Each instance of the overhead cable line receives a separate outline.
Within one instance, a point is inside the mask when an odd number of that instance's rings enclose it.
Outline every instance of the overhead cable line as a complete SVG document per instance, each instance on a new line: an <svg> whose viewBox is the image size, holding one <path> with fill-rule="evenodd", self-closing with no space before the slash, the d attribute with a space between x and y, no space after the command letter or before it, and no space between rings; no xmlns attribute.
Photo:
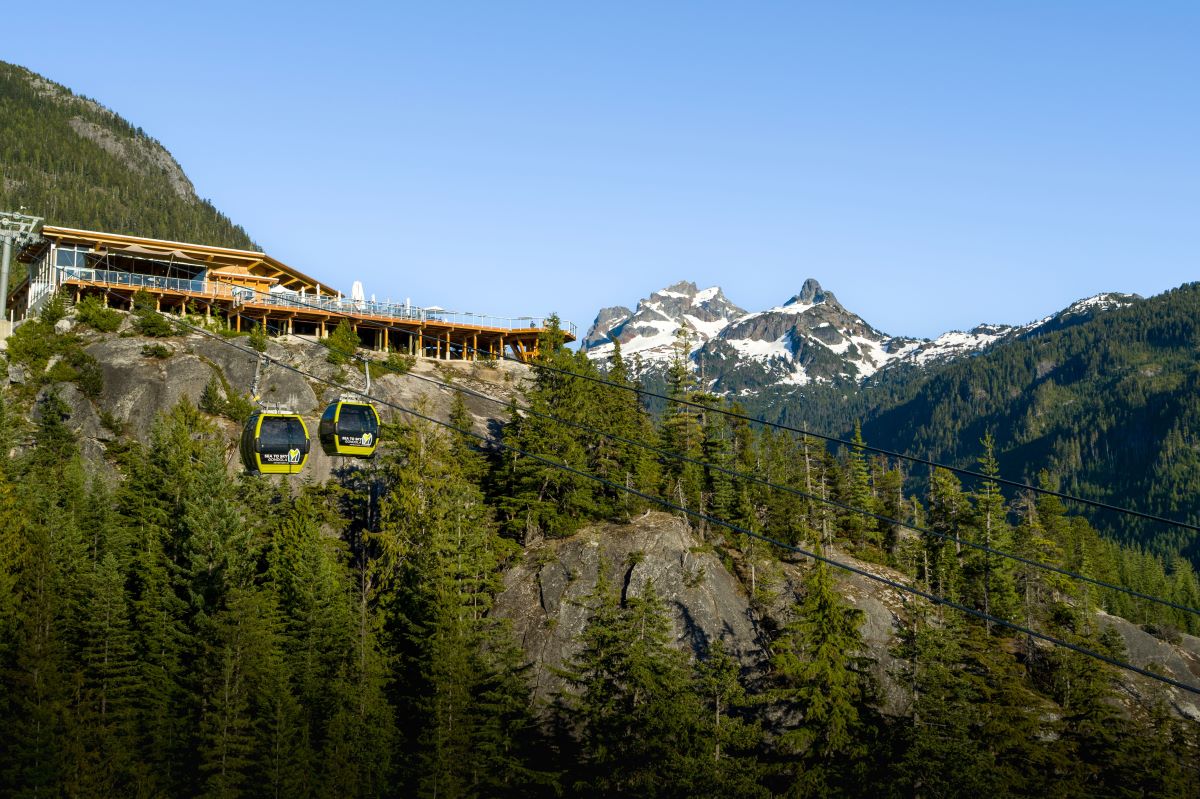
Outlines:
<svg viewBox="0 0 1200 799"><path fill-rule="evenodd" d="M773 429L792 433L934 468L944 469L952 473L1042 495L1049 496L1099 509L1200 533L1200 525L1161 516L997 476L990 476L980 472L866 444L858 444L849 440L746 415L718 407L713 407L682 398L675 398L635 386L625 385L599 377L579 373L537 362L532 368L542 369L625 390L639 395L706 411ZM529 366L528 362L501 352L497 355L469 345L465 341L458 344L462 349L491 358L495 357ZM328 312L326 308L290 298L288 302L297 306ZM359 326L386 332L391 328L376 322L363 322ZM428 340L446 344L448 349L453 343L449 337L424 336Z"/></svg>
<svg viewBox="0 0 1200 799"><path fill-rule="evenodd" d="M664 507L731 530L787 551L801 555L924 599L936 605L942 605L1022 634L1103 662L1113 666L1200 696L1200 688L1065 640L986 613L941 596L871 572L863 568L769 538L731 523L607 479L501 442L492 442L486 436L383 399L377 398L300 368L241 346L203 328L180 321L183 326L224 343L246 354L263 357L280 367L345 392L357 394L386 407L494 445L552 467L633 495ZM155 311L169 319L165 312Z"/></svg>
<svg viewBox="0 0 1200 799"><path fill-rule="evenodd" d="M1153 514L997 476L990 476L978 471L955 466L912 455L849 440L738 413L725 409L713 407L682 398L675 398L635 386L625 385L599 377L582 374L543 363L534 363L531 367L568 375L592 382L617 388L655 399L712 412L731 418L778 430L797 434L933 468L940 468L959 475L973 478L1076 503L1200 533L1200 525ZM496 356L463 343L464 348L476 353L520 363L527 362L509 355ZM453 343L448 338L442 339L435 336L427 336L429 340Z"/></svg>
<svg viewBox="0 0 1200 799"><path fill-rule="evenodd" d="M1094 578L1066 569L1001 550L947 533L909 524L888 516L813 494L754 475L727 468L658 447L647 442L604 431L588 424L537 411L529 407L513 404L517 409L534 416L573 427L580 430L644 449L661 456L711 469L734 478L748 481L885 523L899 525L919 533L958 543L979 551L1090 584L1191 614L1200 615L1200 610L1133 589ZM510 405L507 401L467 388L453 385L435 379L397 370L390 370L404 376L463 393L500 405ZM387 371L386 364L375 364Z"/></svg>

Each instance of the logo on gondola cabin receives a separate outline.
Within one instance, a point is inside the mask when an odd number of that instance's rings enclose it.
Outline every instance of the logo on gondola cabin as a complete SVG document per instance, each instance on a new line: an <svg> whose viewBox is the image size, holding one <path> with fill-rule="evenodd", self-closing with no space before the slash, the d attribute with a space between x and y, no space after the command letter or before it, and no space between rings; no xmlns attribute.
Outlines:
<svg viewBox="0 0 1200 799"><path fill-rule="evenodd" d="M361 438L362 446L371 446L373 439L373 434L369 432L364 432Z"/></svg>
<svg viewBox="0 0 1200 799"><path fill-rule="evenodd" d="M301 452L299 448L291 448L287 454L287 462L290 464L300 464Z"/></svg>

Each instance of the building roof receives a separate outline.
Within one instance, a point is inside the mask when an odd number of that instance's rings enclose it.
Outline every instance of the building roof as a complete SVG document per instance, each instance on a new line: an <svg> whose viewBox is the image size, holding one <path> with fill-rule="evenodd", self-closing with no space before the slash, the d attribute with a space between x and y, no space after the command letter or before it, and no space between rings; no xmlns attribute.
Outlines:
<svg viewBox="0 0 1200 799"><path fill-rule="evenodd" d="M239 271L243 269L255 276L276 281L285 288L329 295L338 295L339 291L293 268L262 252L141 237L44 225L42 235L59 243L86 244L90 249L118 255L123 252L138 257L153 257L175 262L202 265L218 271Z"/></svg>

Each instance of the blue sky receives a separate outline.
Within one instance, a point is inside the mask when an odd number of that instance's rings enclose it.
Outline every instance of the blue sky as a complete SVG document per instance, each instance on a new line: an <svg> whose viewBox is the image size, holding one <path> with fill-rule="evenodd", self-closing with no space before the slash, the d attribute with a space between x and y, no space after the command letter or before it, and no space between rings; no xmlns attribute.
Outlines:
<svg viewBox="0 0 1200 799"><path fill-rule="evenodd" d="M813 276L867 321L889 333L929 336L986 321L1023 323L1104 289L1152 294L1200 277L1200 2L1010 2L990 3L615 2L341 3L55 3L52 13L34 3L5 11L6 30L0 59L22 64L105 104L164 143L206 196L280 260L338 286L362 280L369 295L469 311L517 315L556 312L586 329L600 306L627 304L681 278L722 286L733 301L752 310L780 303Z"/></svg>

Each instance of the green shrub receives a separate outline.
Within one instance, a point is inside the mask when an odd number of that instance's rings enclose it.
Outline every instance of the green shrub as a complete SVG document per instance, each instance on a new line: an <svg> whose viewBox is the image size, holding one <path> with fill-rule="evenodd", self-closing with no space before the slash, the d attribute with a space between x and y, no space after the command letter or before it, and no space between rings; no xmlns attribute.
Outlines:
<svg viewBox="0 0 1200 799"><path fill-rule="evenodd" d="M359 345L358 337L346 319L342 319L333 332L324 342L329 351L327 359L330 364L340 365L347 363L355 354Z"/></svg>
<svg viewBox="0 0 1200 799"><path fill-rule="evenodd" d="M160 314L152 310L139 309L135 311L137 329L140 334L147 337L162 338L173 336L177 334L176 326Z"/></svg>
<svg viewBox="0 0 1200 799"><path fill-rule="evenodd" d="M97 398L103 392L103 371L95 358L81 349L76 342L68 342L62 357L58 360L44 377L44 381L51 383L70 382L75 383L82 393L89 398Z"/></svg>
<svg viewBox="0 0 1200 799"><path fill-rule="evenodd" d="M125 431L125 424L109 410L103 409L99 413L99 421L104 428L118 435L123 435Z"/></svg>
<svg viewBox="0 0 1200 799"><path fill-rule="evenodd" d="M40 314L40 320L45 323L52 326L58 321L65 318L67 311L66 302L61 292L57 292L52 295L43 308Z"/></svg>
<svg viewBox="0 0 1200 799"><path fill-rule="evenodd" d="M268 336L264 325L260 324L252 327L249 336L249 342L252 348L259 352L266 352L268 341Z"/></svg>
<svg viewBox="0 0 1200 799"><path fill-rule="evenodd" d="M8 357L11 361L25 365L35 372L41 371L51 356L58 353L61 348L60 336L55 333L53 324L39 319L30 319L17 326L7 342Z"/></svg>
<svg viewBox="0 0 1200 799"><path fill-rule="evenodd" d="M224 414L228 418L236 422L241 423L245 422L249 417L255 408L254 404L246 396L232 392L226 399Z"/></svg>
<svg viewBox="0 0 1200 799"><path fill-rule="evenodd" d="M76 370L77 374L74 381L84 395L93 399L100 396L103 391L103 371L98 362L93 356L81 350L73 350L69 355L72 365Z"/></svg>
<svg viewBox="0 0 1200 799"><path fill-rule="evenodd" d="M155 312L157 303L155 297L142 289L134 293L132 299L133 309L136 311L141 310Z"/></svg>
<svg viewBox="0 0 1200 799"><path fill-rule="evenodd" d="M178 334L176 326L155 309L156 301L154 297L146 292L140 290L133 295L135 326L140 334L147 337L162 338L173 336Z"/></svg>
<svg viewBox="0 0 1200 799"><path fill-rule="evenodd" d="M121 313L112 309L104 307L99 297L90 295L82 298L76 306L76 314L79 322L101 332L115 332L120 326L122 319Z"/></svg>
<svg viewBox="0 0 1200 799"><path fill-rule="evenodd" d="M221 387L216 375L213 375L208 382L203 390L199 399L198 406L201 410L212 415L219 415L223 412L225 400L221 390Z"/></svg>
<svg viewBox="0 0 1200 799"><path fill-rule="evenodd" d="M416 359L414 356L403 355L398 353L390 353L384 365L385 369L390 372L397 374L405 374L411 370L415 363Z"/></svg>
<svg viewBox="0 0 1200 799"><path fill-rule="evenodd" d="M173 350L165 345L156 343L143 346L141 351L143 356L161 359L169 358L173 353Z"/></svg>
<svg viewBox="0 0 1200 799"><path fill-rule="evenodd" d="M201 410L209 414L224 416L236 422L244 422L250 415L254 408L253 404L244 396L232 391L215 373L203 390L198 404Z"/></svg>

